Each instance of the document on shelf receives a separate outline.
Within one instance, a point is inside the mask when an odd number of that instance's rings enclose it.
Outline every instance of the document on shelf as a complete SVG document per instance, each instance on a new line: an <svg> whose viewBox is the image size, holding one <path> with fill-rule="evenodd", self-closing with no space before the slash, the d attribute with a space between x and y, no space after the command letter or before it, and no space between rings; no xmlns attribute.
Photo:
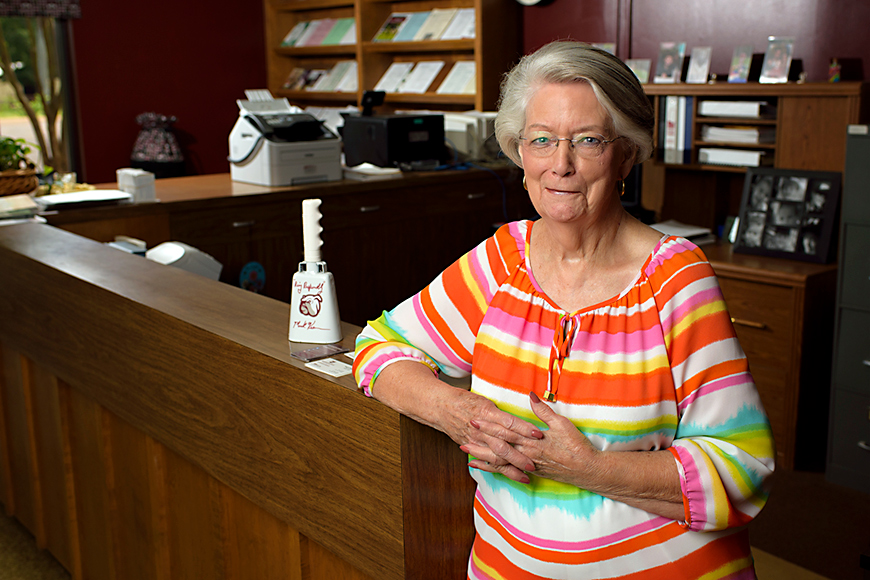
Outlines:
<svg viewBox="0 0 870 580"><path fill-rule="evenodd" d="M423 11L410 13L405 21L401 26L393 39L394 42L402 42L413 41L415 36L429 16L429 11Z"/></svg>
<svg viewBox="0 0 870 580"><path fill-rule="evenodd" d="M475 30L476 20L474 7L459 9L444 32L441 36L441 40L449 40L470 39L475 38Z"/></svg>
<svg viewBox="0 0 870 580"><path fill-rule="evenodd" d="M440 40L442 35L457 12L457 8L449 8L445 9L433 8L430 13L429 16L414 37L414 41Z"/></svg>
<svg viewBox="0 0 870 580"><path fill-rule="evenodd" d="M469 81L475 80L476 76L476 65L474 61L458 61L453 66L441 84L435 92L439 94L467 94L470 87L470 94L475 93L475 83Z"/></svg>
<svg viewBox="0 0 870 580"><path fill-rule="evenodd" d="M414 65L414 63L408 62L395 62L390 65L376 85L374 91L397 92L399 87Z"/></svg>
<svg viewBox="0 0 870 580"><path fill-rule="evenodd" d="M444 61L420 61L415 66L398 89L398 93L406 93L421 94L426 92L444 65Z"/></svg>
<svg viewBox="0 0 870 580"><path fill-rule="evenodd" d="M752 167L757 167L761 165L763 160L764 152L760 151L733 149L703 148L703 147L698 150L698 157L699 163L704 164Z"/></svg>

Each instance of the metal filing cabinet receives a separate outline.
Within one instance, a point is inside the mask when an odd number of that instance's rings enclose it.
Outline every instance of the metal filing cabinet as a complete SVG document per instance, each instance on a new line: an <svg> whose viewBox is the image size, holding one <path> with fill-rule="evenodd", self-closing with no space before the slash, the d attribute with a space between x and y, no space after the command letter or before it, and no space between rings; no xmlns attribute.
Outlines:
<svg viewBox="0 0 870 580"><path fill-rule="evenodd" d="M829 481L870 493L870 128L866 125L852 125L848 128L839 253L840 269L838 279L829 434L829 445L826 476Z"/></svg>

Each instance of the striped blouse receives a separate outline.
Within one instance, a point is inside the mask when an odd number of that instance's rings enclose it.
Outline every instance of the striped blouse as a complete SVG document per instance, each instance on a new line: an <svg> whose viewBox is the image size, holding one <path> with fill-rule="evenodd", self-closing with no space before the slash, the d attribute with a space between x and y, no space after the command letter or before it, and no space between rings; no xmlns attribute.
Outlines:
<svg viewBox="0 0 870 580"><path fill-rule="evenodd" d="M426 288L368 325L357 339L354 374L365 394L386 365L399 360L416 360L451 377L472 376L471 390L492 400L501 409L546 429L529 408L528 393L533 390L559 414L569 418L601 451L668 450L673 454L679 470L686 521L672 521L574 486L530 475L531 483L522 485L501 475L470 469L478 487L474 501L476 537L468 564L469 579L566 578L600 579L609 578L755 578L746 526L766 502L774 454L771 431L742 350L736 338L714 272L699 248L679 237L663 237L633 281L618 297L572 313L559 309L538 286L529 266L528 252L532 221L510 223L448 268Z"/></svg>

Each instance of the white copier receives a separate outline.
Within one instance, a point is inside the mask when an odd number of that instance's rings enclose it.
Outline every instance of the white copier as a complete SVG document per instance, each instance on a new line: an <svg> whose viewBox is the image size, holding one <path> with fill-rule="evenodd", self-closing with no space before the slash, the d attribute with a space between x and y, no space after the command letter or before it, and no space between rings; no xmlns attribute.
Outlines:
<svg viewBox="0 0 870 580"><path fill-rule="evenodd" d="M265 186L280 186L341 180L343 176L341 161L341 140L320 121L313 116L291 106L286 98L275 99L268 90L246 91L247 100L236 100L239 107L239 117L229 136L231 180Z"/></svg>

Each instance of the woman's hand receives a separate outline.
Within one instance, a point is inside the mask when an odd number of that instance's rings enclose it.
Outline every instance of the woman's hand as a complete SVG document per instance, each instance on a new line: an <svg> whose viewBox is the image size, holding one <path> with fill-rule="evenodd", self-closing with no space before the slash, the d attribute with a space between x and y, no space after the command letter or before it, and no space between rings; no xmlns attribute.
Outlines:
<svg viewBox="0 0 870 580"><path fill-rule="evenodd" d="M517 481L528 483L529 479L523 472L534 469L534 464L511 445L527 440L538 439L544 436L536 426L501 410L488 398L442 383L425 365L412 361L399 361L388 366L380 374L371 390L374 397L385 404L405 415L445 433L465 451L478 458L469 465L486 465L489 471L501 473Z"/></svg>
<svg viewBox="0 0 870 580"><path fill-rule="evenodd" d="M604 451L597 449L569 419L556 413L534 393L529 393L532 412L548 427L541 438L519 438L514 440L512 450L533 461L535 475L575 486L670 519L681 520L685 516L678 471L674 458L668 450L648 451ZM479 423L480 432L506 441L500 428L490 423ZM491 472L503 472L498 463L470 462L471 466ZM489 448L501 448L494 444ZM506 460L500 455L502 464Z"/></svg>

